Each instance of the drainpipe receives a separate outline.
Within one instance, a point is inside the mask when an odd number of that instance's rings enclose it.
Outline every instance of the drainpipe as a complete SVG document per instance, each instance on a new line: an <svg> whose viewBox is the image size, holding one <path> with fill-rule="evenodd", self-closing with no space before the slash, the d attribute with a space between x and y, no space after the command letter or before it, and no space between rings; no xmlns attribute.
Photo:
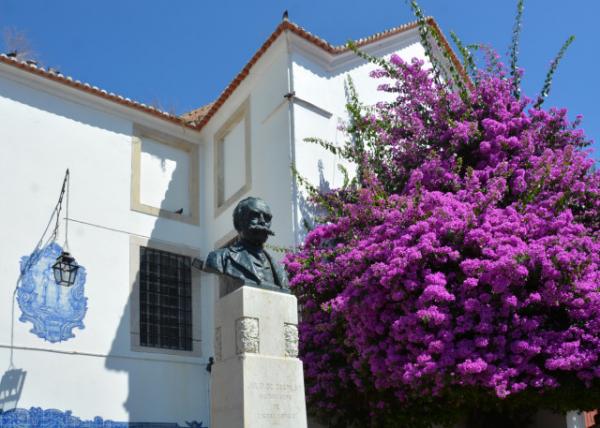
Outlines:
<svg viewBox="0 0 600 428"><path fill-rule="evenodd" d="M290 37L290 32L285 29L285 34L287 57L287 92L284 96L288 101L288 113L289 135L289 156L290 166L296 167L296 158L295 129L294 106L294 97L295 93L294 89L293 70L293 63L291 54ZM298 247L300 243L298 240L298 207L299 191L296 179L292 172L292 212L293 232L294 246Z"/></svg>

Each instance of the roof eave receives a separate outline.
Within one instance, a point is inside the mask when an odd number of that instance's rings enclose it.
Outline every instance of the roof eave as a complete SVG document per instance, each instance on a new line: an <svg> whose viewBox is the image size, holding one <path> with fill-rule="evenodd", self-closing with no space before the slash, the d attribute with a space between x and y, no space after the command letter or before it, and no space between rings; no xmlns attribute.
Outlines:
<svg viewBox="0 0 600 428"><path fill-rule="evenodd" d="M208 111L196 125L196 129L201 130L217 112L235 90L248 75L253 66L262 56L275 42L280 35L288 31L304 39L328 53L334 55L339 55L349 52L350 48L346 45L342 46L335 46L305 30L301 27L287 20L283 20L276 28L243 68L236 76L219 96ZM418 28L420 22L416 21L383 32L377 33L371 36L355 41L355 45L360 48L380 41L399 34ZM450 46L446 38L433 17L427 17L427 22L437 34L443 49L449 53L450 60L462 76L470 87L471 83L461 63Z"/></svg>
<svg viewBox="0 0 600 428"><path fill-rule="evenodd" d="M64 75L49 71L41 67L0 54L0 62L20 70L26 73L38 76L49 80L87 93L104 99L145 113L152 116L190 129L197 130L197 128L189 124L183 119L178 116L170 114L150 106L107 91Z"/></svg>

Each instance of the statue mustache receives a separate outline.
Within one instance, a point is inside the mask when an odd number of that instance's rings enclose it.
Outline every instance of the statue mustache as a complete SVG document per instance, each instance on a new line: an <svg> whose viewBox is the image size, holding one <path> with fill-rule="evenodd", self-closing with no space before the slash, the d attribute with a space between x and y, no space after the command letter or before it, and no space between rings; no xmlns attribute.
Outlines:
<svg viewBox="0 0 600 428"><path fill-rule="evenodd" d="M259 231L267 233L269 235L274 236L275 234L274 232L270 230L271 229L267 227L262 225L250 225L249 228L249 230L254 231Z"/></svg>

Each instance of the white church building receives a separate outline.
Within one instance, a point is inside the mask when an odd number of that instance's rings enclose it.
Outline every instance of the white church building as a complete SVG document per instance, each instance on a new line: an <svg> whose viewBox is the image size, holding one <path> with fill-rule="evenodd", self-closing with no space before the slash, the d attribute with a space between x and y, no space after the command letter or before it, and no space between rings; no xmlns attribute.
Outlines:
<svg viewBox="0 0 600 428"><path fill-rule="evenodd" d="M368 74L374 67L344 47L335 47L287 20L281 23L214 103L178 117L15 58L0 54L0 193L3 205L0 228L0 427L52 426L87 427L210 427L210 386L209 358L213 356L213 307L219 295L214 279L192 267L192 262L235 238L231 212L238 200L250 195L262 197L272 207L274 236L269 243L289 249L301 243L306 221L306 203L293 177L291 165L314 184L334 188L343 182L334 156L303 139L313 136L340 143L345 138L338 125L346 118L344 80L351 75L362 101L372 104L381 97ZM67 223L69 250L82 267L75 287L64 287L53 283L46 253L52 247L53 215L66 169L71 176L59 216L57 244L63 246ZM425 57L416 24L407 24L356 42L364 51L377 56ZM27 259L36 250L39 257Z"/></svg>

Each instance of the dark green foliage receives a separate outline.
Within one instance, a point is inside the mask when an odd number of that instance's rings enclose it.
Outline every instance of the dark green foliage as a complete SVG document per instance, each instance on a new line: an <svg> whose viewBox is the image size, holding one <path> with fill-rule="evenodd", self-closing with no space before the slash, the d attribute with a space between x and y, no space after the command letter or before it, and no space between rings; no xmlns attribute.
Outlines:
<svg viewBox="0 0 600 428"><path fill-rule="evenodd" d="M518 0L517 7L517 12L514 24L510 49L510 61L511 59L510 70L511 76L513 80L513 93L517 100L520 96L520 72L518 68L518 50L521 27L522 27L522 18L524 7L524 0Z"/></svg>
<svg viewBox="0 0 600 428"><path fill-rule="evenodd" d="M559 63L561 59L562 59L568 48L574 40L575 36L571 35L564 43L554 59L552 61L549 69L546 75L542 89L540 93L534 106L535 108L539 108L543 103L545 99L549 94L551 87L553 76L557 69Z"/></svg>

